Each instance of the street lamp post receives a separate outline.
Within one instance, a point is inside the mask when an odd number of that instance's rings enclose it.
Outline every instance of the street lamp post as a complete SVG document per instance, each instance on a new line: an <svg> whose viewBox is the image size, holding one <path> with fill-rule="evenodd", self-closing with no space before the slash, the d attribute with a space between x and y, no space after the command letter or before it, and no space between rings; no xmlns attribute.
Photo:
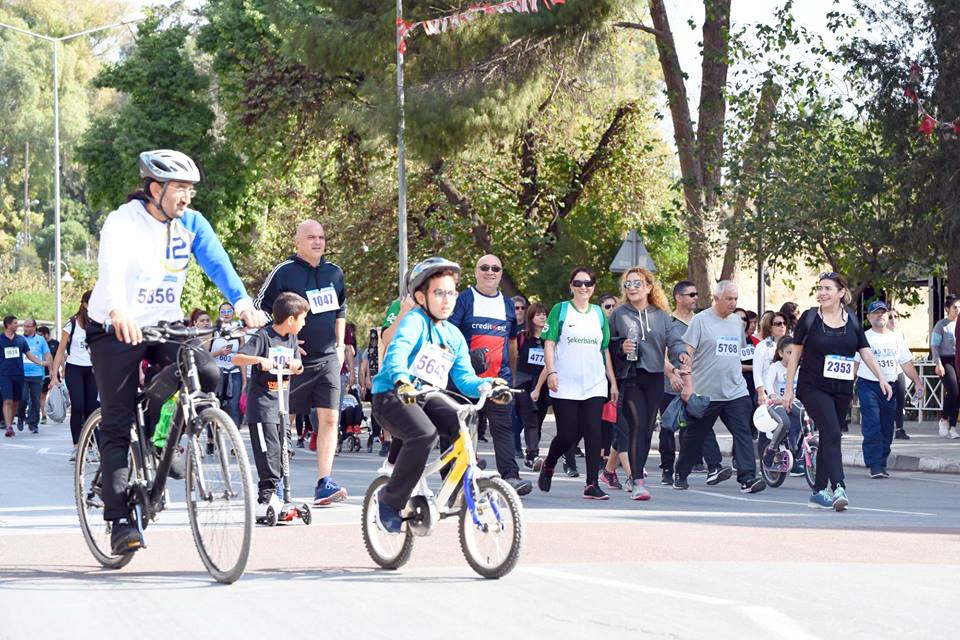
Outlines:
<svg viewBox="0 0 960 640"><path fill-rule="evenodd" d="M0 22L0 28L5 28L52 43L53 50L54 138L54 163L55 167L54 184L54 220L55 232L54 247L56 271L55 282L55 317L56 327L62 327L62 313L61 238L60 166L59 139L59 68L58 63L60 43L82 36L117 27L135 23L145 18L144 14L135 14L117 22L102 26L59 37L52 37Z"/></svg>

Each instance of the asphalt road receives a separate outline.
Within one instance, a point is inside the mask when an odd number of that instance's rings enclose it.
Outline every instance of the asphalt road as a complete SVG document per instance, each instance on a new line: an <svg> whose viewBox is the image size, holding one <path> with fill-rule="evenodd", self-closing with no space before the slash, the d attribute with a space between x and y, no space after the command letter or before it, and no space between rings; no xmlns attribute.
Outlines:
<svg viewBox="0 0 960 640"><path fill-rule="evenodd" d="M861 467L846 469L851 506L844 514L807 508L808 487L802 478L789 478L782 487L751 496L740 495L734 480L706 488L703 476L691 476L691 490L681 492L656 484L656 456L650 461L652 501L637 504L618 491L606 503L581 499L583 480L556 476L551 494L534 493L524 498L526 526L522 555L515 571L499 581L482 580L468 567L460 552L454 522L441 522L429 538L417 538L411 563L395 573L378 570L364 551L359 525L361 496L382 460L375 454L343 454L335 461L335 477L351 491L348 502L318 511L311 526L258 527L246 575L233 586L218 585L204 572L187 527L181 487L173 486L173 507L148 529L148 545L124 570L101 570L83 544L73 504L69 436L66 426L41 427L40 435L21 433L0 445L0 638L110 638L136 631L140 637L270 637L274 634L322 634L327 637L507 638L555 636L621 638L913 638L952 637L960 553L960 476L899 471L890 480L870 480ZM295 495L309 497L315 480L314 455L299 449L293 463Z"/></svg>

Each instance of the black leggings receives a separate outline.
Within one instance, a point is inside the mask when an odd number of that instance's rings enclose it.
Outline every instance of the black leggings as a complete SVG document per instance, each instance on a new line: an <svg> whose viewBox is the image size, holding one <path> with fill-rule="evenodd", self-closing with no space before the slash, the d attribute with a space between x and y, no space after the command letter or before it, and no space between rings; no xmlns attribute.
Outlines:
<svg viewBox="0 0 960 640"><path fill-rule="evenodd" d="M955 357L951 356L942 356L941 361L945 372L942 379L944 390L944 396L942 418L948 421L951 427L956 427L957 423L958 405L958 397L960 397L960 386L958 386L958 377L956 368Z"/></svg>
<svg viewBox="0 0 960 640"><path fill-rule="evenodd" d="M524 391L515 396L517 409L523 428L527 457L532 458L539 455L539 444L541 437L542 427L550 401L549 395L546 388L542 388L537 402L533 401L530 395L532 383L526 383L520 387Z"/></svg>
<svg viewBox="0 0 960 640"><path fill-rule="evenodd" d="M73 444L77 445L82 428L87 419L99 406L96 384L92 367L76 365L67 363L65 367L65 380L69 394L71 405L70 427Z"/></svg>
<svg viewBox="0 0 960 640"><path fill-rule="evenodd" d="M633 379L620 381L620 394L618 406L618 418L624 420L629 433L628 455L631 472L635 480L642 480L644 467L649 454L656 417L664 391L664 374L647 372L640 370Z"/></svg>
<svg viewBox="0 0 960 640"><path fill-rule="evenodd" d="M552 398L556 422L557 433L551 443L547 457L544 463L549 468L554 468L560 457L579 441L583 437L587 469L586 485L597 485L600 465L602 407L607 399L603 397L594 397L583 400L576 400Z"/></svg>
<svg viewBox="0 0 960 640"><path fill-rule="evenodd" d="M841 486L845 487L842 461L841 438L841 427L848 411L853 396L842 394L832 394L816 388L808 384L799 385L797 396L801 401L817 429L819 436L819 446L816 463L816 477L813 489L815 492L825 489L829 485L831 489Z"/></svg>

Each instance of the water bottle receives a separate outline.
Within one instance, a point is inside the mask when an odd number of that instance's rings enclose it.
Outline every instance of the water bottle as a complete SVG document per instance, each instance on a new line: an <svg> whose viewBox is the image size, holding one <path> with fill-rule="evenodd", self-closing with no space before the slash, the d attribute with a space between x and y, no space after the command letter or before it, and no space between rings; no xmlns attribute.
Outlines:
<svg viewBox="0 0 960 640"><path fill-rule="evenodd" d="M169 434L172 418L175 409L178 394L174 394L172 397L165 401L161 408L159 418L152 437L152 442L158 449L162 449L166 444Z"/></svg>
<svg viewBox="0 0 960 640"><path fill-rule="evenodd" d="M627 333L627 339L634 343L634 348L625 356L628 361L634 362L638 360L638 341L639 335L636 326L631 326Z"/></svg>

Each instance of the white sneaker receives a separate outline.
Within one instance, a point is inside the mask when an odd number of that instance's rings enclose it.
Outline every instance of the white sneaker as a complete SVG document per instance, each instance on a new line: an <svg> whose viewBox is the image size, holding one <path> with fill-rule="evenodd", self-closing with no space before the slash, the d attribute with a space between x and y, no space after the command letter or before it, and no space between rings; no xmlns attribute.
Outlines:
<svg viewBox="0 0 960 640"><path fill-rule="evenodd" d="M939 424L939 436L943 438L949 438L948 432L949 424L947 420L941 419L938 424Z"/></svg>
<svg viewBox="0 0 960 640"><path fill-rule="evenodd" d="M384 476L389 477L393 475L394 464L390 463L385 459L381 466L377 471L377 476Z"/></svg>
<svg viewBox="0 0 960 640"><path fill-rule="evenodd" d="M951 439L960 439L960 432L957 427L951 427L948 432L948 437Z"/></svg>
<svg viewBox="0 0 960 640"><path fill-rule="evenodd" d="M276 494L272 494L268 502L264 503L259 502L256 504L255 515L257 519L265 519L267 516L267 508L272 507L276 518L278 517L283 507L283 503Z"/></svg>

